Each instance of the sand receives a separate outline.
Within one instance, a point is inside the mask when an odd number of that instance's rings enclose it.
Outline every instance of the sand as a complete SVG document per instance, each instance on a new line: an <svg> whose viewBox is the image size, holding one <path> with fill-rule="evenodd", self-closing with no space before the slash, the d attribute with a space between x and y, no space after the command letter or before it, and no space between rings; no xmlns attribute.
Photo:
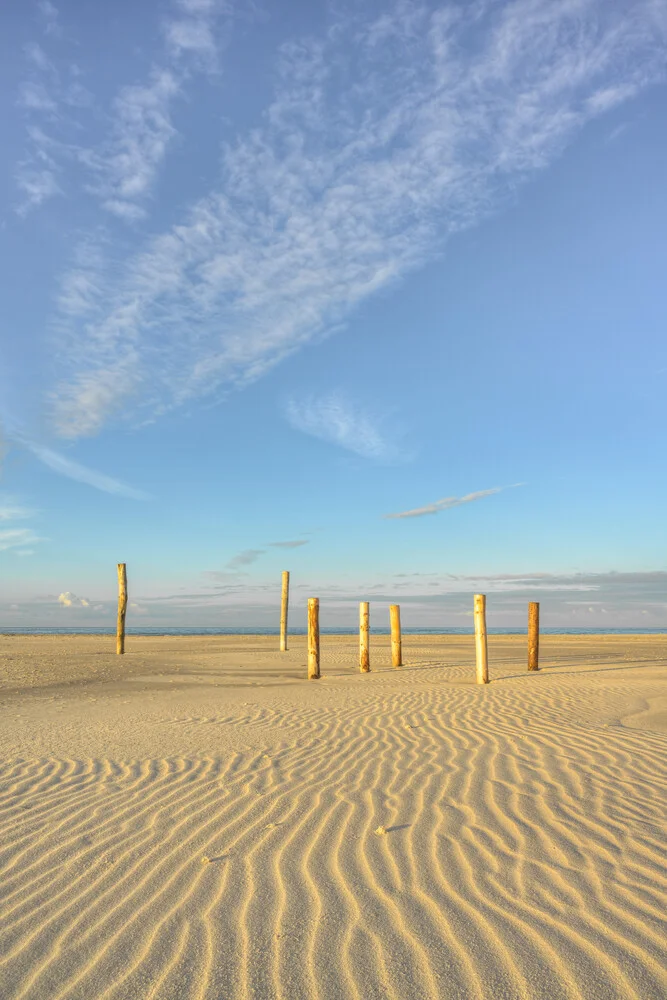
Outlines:
<svg viewBox="0 0 667 1000"><path fill-rule="evenodd" d="M353 637L323 637L321 681L305 681L305 640L296 637L288 654L275 652L276 640L262 637L128 638L128 654L116 658L110 637L0 637L0 993L1 1000L344 1000L470 998L477 1000L663 998L667 993L665 823L667 760L667 637L543 637L541 672L525 672L525 639L490 637L491 685L475 686L472 640L467 637L406 637L402 670L390 669L388 638L372 637L372 673L356 673Z"/></svg>

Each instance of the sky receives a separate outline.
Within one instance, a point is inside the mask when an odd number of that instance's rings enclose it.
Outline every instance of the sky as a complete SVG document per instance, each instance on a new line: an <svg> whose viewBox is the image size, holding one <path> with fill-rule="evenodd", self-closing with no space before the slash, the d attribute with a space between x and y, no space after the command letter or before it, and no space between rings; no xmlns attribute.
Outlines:
<svg viewBox="0 0 667 1000"><path fill-rule="evenodd" d="M359 600L370 600L372 625L387 625L389 603L400 603L405 627L470 626L473 592L486 593L489 626L524 626L528 600L540 601L543 626L667 627L666 427L667 0L334 0L151 0L93 4L77 0L7 0L0 14L0 627L112 625L115 617L116 562L127 562L130 626L277 626L281 571L291 570L292 624L304 625L306 597L320 597L322 627L355 626Z"/></svg>

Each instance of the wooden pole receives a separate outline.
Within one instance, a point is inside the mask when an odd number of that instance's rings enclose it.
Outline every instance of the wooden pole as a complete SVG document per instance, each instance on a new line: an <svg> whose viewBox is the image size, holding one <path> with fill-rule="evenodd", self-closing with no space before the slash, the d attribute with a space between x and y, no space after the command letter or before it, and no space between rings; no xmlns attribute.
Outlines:
<svg viewBox="0 0 667 1000"><path fill-rule="evenodd" d="M392 667L398 667L402 666L402 641L401 636L400 605L390 605L390 612L391 640L391 647Z"/></svg>
<svg viewBox="0 0 667 1000"><path fill-rule="evenodd" d="M474 598L474 621L476 656L476 675L478 684L485 684L489 682L488 669L488 658L486 616L486 596L478 593Z"/></svg>
<svg viewBox="0 0 667 1000"><path fill-rule="evenodd" d="M308 652L308 679L320 679L320 647L319 624L319 598L308 598L308 636L307 644Z"/></svg>
<svg viewBox="0 0 667 1000"><path fill-rule="evenodd" d="M539 602L530 602L528 606L528 671L536 671L539 669Z"/></svg>
<svg viewBox="0 0 667 1000"><path fill-rule="evenodd" d="M289 592L289 571L283 571L282 576L281 616L280 623L280 651L287 651L287 636L288 614Z"/></svg>
<svg viewBox="0 0 667 1000"><path fill-rule="evenodd" d="M360 638L360 672L370 672L369 635L369 602L360 602L359 610L360 610L359 632Z"/></svg>
<svg viewBox="0 0 667 1000"><path fill-rule="evenodd" d="M116 649L117 654L124 654L125 636L125 621L127 605L127 588L126 563L117 563L118 581L118 592L117 636Z"/></svg>

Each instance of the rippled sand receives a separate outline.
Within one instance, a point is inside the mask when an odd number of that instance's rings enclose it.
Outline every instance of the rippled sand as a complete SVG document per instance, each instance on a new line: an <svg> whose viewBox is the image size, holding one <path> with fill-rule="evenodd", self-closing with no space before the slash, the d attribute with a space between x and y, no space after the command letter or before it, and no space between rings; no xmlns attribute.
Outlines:
<svg viewBox="0 0 667 1000"><path fill-rule="evenodd" d="M0 997L4 1000L273 1000L418 1000L424 998L619 1000L667 996L666 947L665 791L667 771L667 637L545 637L539 674L526 674L524 640L507 636L490 638L491 685L474 685L473 645L468 637L408 637L404 642L405 667L391 671L387 638L372 638L372 673L356 673L354 638L323 637L321 681L305 681L305 640L295 638L287 655L275 651L276 640L263 637L129 638L126 657L115 657L109 637L0 637Z"/></svg>

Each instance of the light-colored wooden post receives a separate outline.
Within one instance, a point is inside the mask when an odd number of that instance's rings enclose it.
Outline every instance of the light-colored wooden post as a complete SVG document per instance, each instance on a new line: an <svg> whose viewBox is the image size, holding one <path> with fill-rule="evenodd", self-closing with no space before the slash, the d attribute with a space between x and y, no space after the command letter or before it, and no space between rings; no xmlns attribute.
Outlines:
<svg viewBox="0 0 667 1000"><path fill-rule="evenodd" d="M280 651L285 652L287 649L288 604L289 602L289 571L283 571L282 576L281 616L280 623Z"/></svg>
<svg viewBox="0 0 667 1000"><path fill-rule="evenodd" d="M539 669L539 602L530 602L528 606L528 671L536 671Z"/></svg>
<svg viewBox="0 0 667 1000"><path fill-rule="evenodd" d="M320 678L320 645L319 622L319 598L308 598L308 612L308 679L316 679Z"/></svg>
<svg viewBox="0 0 667 1000"><path fill-rule="evenodd" d="M360 672L370 672L369 633L369 602L360 602L359 610L360 610L359 628L360 646Z"/></svg>
<svg viewBox="0 0 667 1000"><path fill-rule="evenodd" d="M488 669L488 658L486 616L486 596L478 593L474 598L474 621L476 656L476 675L478 684L485 684L489 682Z"/></svg>
<svg viewBox="0 0 667 1000"><path fill-rule="evenodd" d="M391 640L391 647L392 667L398 667L402 666L402 641L401 636L400 605L390 605L390 612Z"/></svg>
<svg viewBox="0 0 667 1000"><path fill-rule="evenodd" d="M127 588L126 563L117 563L118 581L118 601L116 654L124 654L125 636L125 621L127 605Z"/></svg>

